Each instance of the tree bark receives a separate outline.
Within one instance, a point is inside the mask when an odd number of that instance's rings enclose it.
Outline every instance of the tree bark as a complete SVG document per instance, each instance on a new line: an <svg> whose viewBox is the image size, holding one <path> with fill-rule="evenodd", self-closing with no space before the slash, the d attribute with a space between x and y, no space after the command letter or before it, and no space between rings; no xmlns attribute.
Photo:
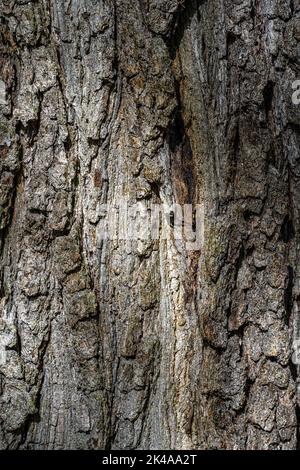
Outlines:
<svg viewBox="0 0 300 470"><path fill-rule="evenodd" d="M0 364L0 449L295 449L299 442L299 369L292 359L293 345L299 337L300 278L299 274L300 146L300 108L292 103L292 83L299 77L300 7L298 0L21 0L1 0L1 80L4 92L0 106L0 344L6 358ZM133 203L141 200L159 204L201 204L204 208L204 241L200 251L179 249L173 238L131 243L101 239L102 204L117 204L122 194Z"/></svg>

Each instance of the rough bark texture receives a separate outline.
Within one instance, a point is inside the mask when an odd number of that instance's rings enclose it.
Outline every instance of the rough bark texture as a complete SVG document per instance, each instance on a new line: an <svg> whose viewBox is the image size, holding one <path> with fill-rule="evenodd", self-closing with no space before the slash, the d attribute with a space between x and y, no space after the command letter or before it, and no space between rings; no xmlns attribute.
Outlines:
<svg viewBox="0 0 300 470"><path fill-rule="evenodd" d="M298 0L37 0L1 0L1 80L5 83L6 103L1 103L0 154L0 342L6 349L6 360L0 368L0 447L4 449L190 449L296 449L299 420L298 369L291 360L292 341L299 336L300 270L299 266L300 154L300 108L291 103L292 82L299 77L300 8ZM205 206L204 244L200 252L179 250L172 239L150 242L97 242L101 219L100 203L116 203L122 193L133 202L143 199L158 203L185 202L201 203Z"/></svg>

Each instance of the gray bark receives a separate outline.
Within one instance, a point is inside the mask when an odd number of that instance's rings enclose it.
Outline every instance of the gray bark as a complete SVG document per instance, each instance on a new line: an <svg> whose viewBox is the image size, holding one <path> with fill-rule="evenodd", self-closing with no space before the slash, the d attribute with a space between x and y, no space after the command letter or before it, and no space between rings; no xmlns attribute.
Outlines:
<svg viewBox="0 0 300 470"><path fill-rule="evenodd" d="M298 0L35 0L1 0L1 79L5 86L5 101L1 102L0 156L0 343L6 350L6 360L0 364L0 448L5 449L296 449L299 420L298 367L291 359L293 343L299 336L299 226L300 192L299 142L300 108L292 104L292 82L299 78L300 6ZM144 242L97 242L101 220L101 203L117 203L121 193L133 202L143 199L158 203L200 203L205 207L204 242L201 251L178 250L173 239Z"/></svg>

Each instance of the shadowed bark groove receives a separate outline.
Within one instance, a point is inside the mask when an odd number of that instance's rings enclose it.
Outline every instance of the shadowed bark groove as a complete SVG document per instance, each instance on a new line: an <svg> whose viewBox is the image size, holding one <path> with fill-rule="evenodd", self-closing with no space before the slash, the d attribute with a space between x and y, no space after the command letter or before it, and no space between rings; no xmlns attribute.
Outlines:
<svg viewBox="0 0 300 470"><path fill-rule="evenodd" d="M0 449L293 449L299 446L299 369L292 359L293 345L299 338L299 212L300 208L299 125L300 108L292 104L292 82L299 78L299 7L296 2L277 0L139 0L48 0L24 1L1 0L0 80L6 90L0 101L0 345L6 359L0 361ZM103 204L117 205L122 195L132 204L142 201L148 204L201 204L204 208L204 242L200 251L190 251L170 239L128 241L103 239Z"/></svg>

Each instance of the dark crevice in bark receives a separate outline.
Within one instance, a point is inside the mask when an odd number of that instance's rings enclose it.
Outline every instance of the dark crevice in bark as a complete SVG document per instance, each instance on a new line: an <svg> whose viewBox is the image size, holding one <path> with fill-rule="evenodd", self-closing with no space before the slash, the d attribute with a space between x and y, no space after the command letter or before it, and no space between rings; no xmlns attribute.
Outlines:
<svg viewBox="0 0 300 470"><path fill-rule="evenodd" d="M170 149L173 153L184 143L185 139L185 130L183 121L180 109L176 114L172 124L170 127L168 137L168 141Z"/></svg>
<svg viewBox="0 0 300 470"><path fill-rule="evenodd" d="M256 14L255 7L256 7L255 0L253 0L252 4L251 5L250 13L250 17L253 23L254 25L255 23L256 18Z"/></svg>
<svg viewBox="0 0 300 470"><path fill-rule="evenodd" d="M294 228L293 221L289 216L285 216L283 223L281 227L280 236L279 240L285 241L283 242L285 243L289 243L295 236L295 232Z"/></svg>
<svg viewBox="0 0 300 470"><path fill-rule="evenodd" d="M235 414L236 418L244 415L247 409L248 404L252 386L253 386L254 382L255 381L251 379L247 376L245 381L243 390L244 394L244 400L241 407L237 410L235 410Z"/></svg>
<svg viewBox="0 0 300 470"><path fill-rule="evenodd" d="M174 60L177 51L181 42L185 29L188 28L195 14L198 14L202 5L208 1L206 0L185 0L184 8L180 8L174 16L170 34L169 37L165 38L165 41L169 51L171 59Z"/></svg>
<svg viewBox="0 0 300 470"><path fill-rule="evenodd" d="M270 114L272 110L272 105L274 97L274 84L272 81L268 81L264 88L263 93L264 103L265 113L267 121L268 123L270 120Z"/></svg>
<svg viewBox="0 0 300 470"><path fill-rule="evenodd" d="M179 107L178 110L170 127L167 139L171 153L171 167L174 179L175 190L177 188L177 193L181 194L183 199L178 202L182 203L191 204L193 201L195 183L193 159L193 156L189 138L186 132L180 109Z"/></svg>
<svg viewBox="0 0 300 470"><path fill-rule="evenodd" d="M226 351L227 346L218 346L212 343L209 339L204 336L202 340L203 348L210 348L217 352L220 356ZM236 332L233 333L236 334Z"/></svg>
<svg viewBox="0 0 300 470"><path fill-rule="evenodd" d="M240 248L238 258L236 263L235 280L235 286L236 284L239 272L242 266L245 256L245 251L243 243Z"/></svg>
<svg viewBox="0 0 300 470"><path fill-rule="evenodd" d="M157 182L148 181L152 192L155 197L156 197L157 201L160 201L160 184Z"/></svg>
<svg viewBox="0 0 300 470"><path fill-rule="evenodd" d="M297 369L297 365L293 363L293 362L290 358L289 363L289 367L291 372L291 376L294 382L296 383L298 374Z"/></svg>
<svg viewBox="0 0 300 470"><path fill-rule="evenodd" d="M289 324L289 320L292 312L293 304L293 297L294 277L294 271L292 267L288 265L288 270L287 283L284 294L284 300L286 315L286 322L287 326Z"/></svg>
<svg viewBox="0 0 300 470"><path fill-rule="evenodd" d="M232 145L232 150L231 155L232 153L231 161L231 165L230 180L233 187L233 196L234 194L234 183L236 179L240 149L240 135L239 122L236 122L234 129L234 135Z"/></svg>
<svg viewBox="0 0 300 470"><path fill-rule="evenodd" d="M195 163L193 160L193 154L190 139L187 128L189 117L184 114L184 110L182 106L181 91L181 77L174 77L174 81L177 104L177 110L168 131L167 140L172 156L171 166L174 171L173 175L175 186L182 185L186 188L184 192L178 188L177 193L182 195L184 199L177 202L190 204L194 202L196 181L195 172ZM184 9L180 8L174 16L174 23L171 32L170 38L165 40L169 53L171 61L174 61L177 52L179 47L185 30L189 25L195 13L199 7L199 2L193 0L185 2Z"/></svg>
<svg viewBox="0 0 300 470"><path fill-rule="evenodd" d="M230 30L227 34L226 39L226 45L227 49L226 53L227 57L229 56L230 48L236 41L238 38L238 36L231 31ZM204 48L203 53L205 53L205 49Z"/></svg>
<svg viewBox="0 0 300 470"><path fill-rule="evenodd" d="M300 136L300 124L298 123L288 123L288 127L294 131L296 135Z"/></svg>
<svg viewBox="0 0 300 470"><path fill-rule="evenodd" d="M249 209L246 209L243 213L244 220L247 222L247 221L251 220L252 217L256 215L257 214Z"/></svg>

